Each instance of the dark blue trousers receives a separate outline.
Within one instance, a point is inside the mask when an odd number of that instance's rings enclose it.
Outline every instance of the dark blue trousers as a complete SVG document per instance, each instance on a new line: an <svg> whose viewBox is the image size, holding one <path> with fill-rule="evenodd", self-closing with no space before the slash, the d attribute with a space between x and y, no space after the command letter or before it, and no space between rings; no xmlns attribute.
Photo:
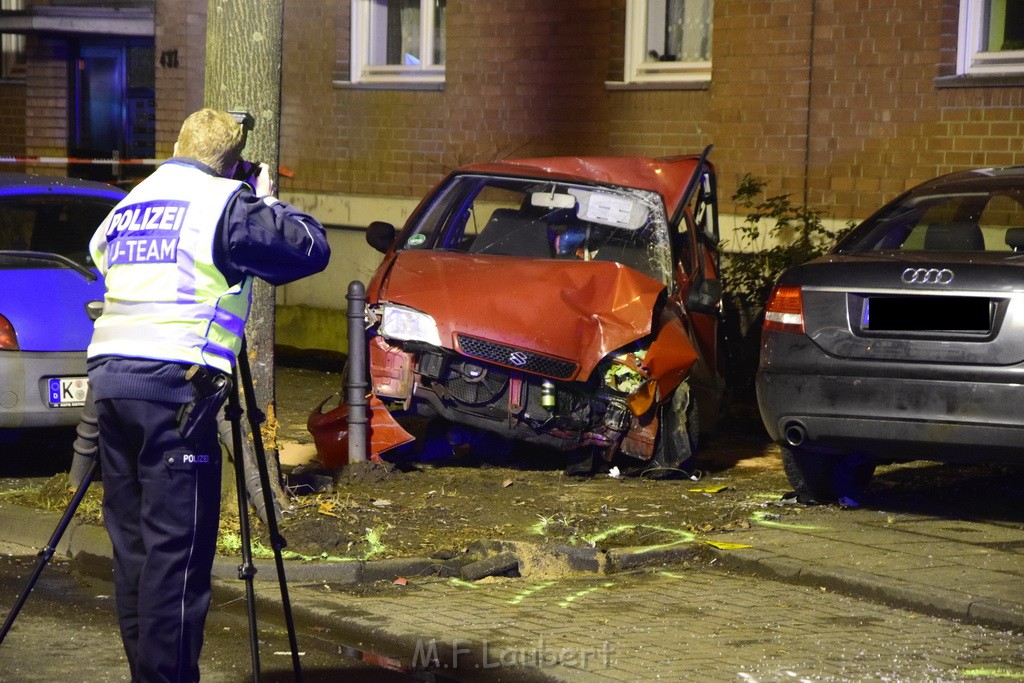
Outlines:
<svg viewBox="0 0 1024 683"><path fill-rule="evenodd" d="M181 404L133 399L96 400L99 426L104 518L114 551L114 577L117 615L133 681L146 683L199 681L198 662L203 641L203 630L211 598L211 574L218 531L221 491L221 454L215 419L201 427L194 444L186 443L178 434L176 412Z"/></svg>

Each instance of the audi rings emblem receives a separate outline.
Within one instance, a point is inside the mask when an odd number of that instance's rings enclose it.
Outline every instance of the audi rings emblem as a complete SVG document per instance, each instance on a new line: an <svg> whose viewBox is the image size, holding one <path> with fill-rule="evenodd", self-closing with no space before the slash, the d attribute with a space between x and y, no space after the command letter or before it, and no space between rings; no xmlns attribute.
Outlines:
<svg viewBox="0 0 1024 683"><path fill-rule="evenodd" d="M529 359L527 354L521 351L514 351L509 356L509 362L513 365L519 367L526 365Z"/></svg>
<svg viewBox="0 0 1024 683"><path fill-rule="evenodd" d="M949 285L953 280L954 274L952 270L944 268L940 269L934 268L906 268L901 275L901 281L906 284L928 284Z"/></svg>

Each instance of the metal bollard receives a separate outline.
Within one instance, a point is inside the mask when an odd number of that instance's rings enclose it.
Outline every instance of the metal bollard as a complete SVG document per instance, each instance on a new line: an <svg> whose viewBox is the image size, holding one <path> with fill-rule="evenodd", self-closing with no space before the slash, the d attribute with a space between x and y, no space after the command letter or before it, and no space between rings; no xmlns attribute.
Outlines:
<svg viewBox="0 0 1024 683"><path fill-rule="evenodd" d="M362 282L357 280L350 283L346 297L348 301L347 315L348 331L348 369L345 388L348 407L348 459L350 463L367 461L367 442L369 417L368 412L368 384L366 373L365 308L366 299L365 288Z"/></svg>

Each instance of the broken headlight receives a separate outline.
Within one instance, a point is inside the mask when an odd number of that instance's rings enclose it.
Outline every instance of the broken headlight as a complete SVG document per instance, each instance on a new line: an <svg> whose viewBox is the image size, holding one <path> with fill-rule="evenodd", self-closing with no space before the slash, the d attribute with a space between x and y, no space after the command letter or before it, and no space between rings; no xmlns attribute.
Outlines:
<svg viewBox="0 0 1024 683"><path fill-rule="evenodd" d="M620 352L609 357L611 364L605 371L603 375L603 382L609 389L629 395L635 392L649 379L649 373L642 363L647 354L646 350L640 350L635 352Z"/></svg>
<svg viewBox="0 0 1024 683"><path fill-rule="evenodd" d="M408 341L420 341L437 346L441 346L441 342L436 324L433 318L427 314L407 307L390 304L384 304L379 333L387 338Z"/></svg>

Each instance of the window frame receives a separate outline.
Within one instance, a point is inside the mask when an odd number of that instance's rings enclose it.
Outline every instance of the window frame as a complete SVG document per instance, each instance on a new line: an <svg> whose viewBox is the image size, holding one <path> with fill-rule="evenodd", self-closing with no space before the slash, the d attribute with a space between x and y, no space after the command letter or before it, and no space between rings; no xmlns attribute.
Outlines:
<svg viewBox="0 0 1024 683"><path fill-rule="evenodd" d="M0 33L0 80L8 81L13 80L23 81L26 76L26 38L25 34L9 33ZM3 11L24 11L24 0L1 0L0 7Z"/></svg>
<svg viewBox="0 0 1024 683"><path fill-rule="evenodd" d="M441 86L445 81L445 64L433 64L433 48L435 36L435 13L433 0L420 0L420 24L419 28L420 52L424 56L420 65L372 65L370 55L379 45L371 34L371 21L374 10L374 0L352 0L351 61L350 81L354 84L403 86Z"/></svg>
<svg viewBox="0 0 1024 683"><path fill-rule="evenodd" d="M711 81L713 61L694 61L660 62L646 60L646 47L647 21L650 0L627 0L626 16L624 78L625 82L640 84L707 83ZM713 3L712 6L712 21L708 31L713 32Z"/></svg>
<svg viewBox="0 0 1024 683"><path fill-rule="evenodd" d="M958 29L957 62L957 75L969 76L1024 75L1024 50L1012 50L993 52L981 50L980 46L985 43L984 33L987 25L989 4L984 0L964 0L960 3Z"/></svg>

